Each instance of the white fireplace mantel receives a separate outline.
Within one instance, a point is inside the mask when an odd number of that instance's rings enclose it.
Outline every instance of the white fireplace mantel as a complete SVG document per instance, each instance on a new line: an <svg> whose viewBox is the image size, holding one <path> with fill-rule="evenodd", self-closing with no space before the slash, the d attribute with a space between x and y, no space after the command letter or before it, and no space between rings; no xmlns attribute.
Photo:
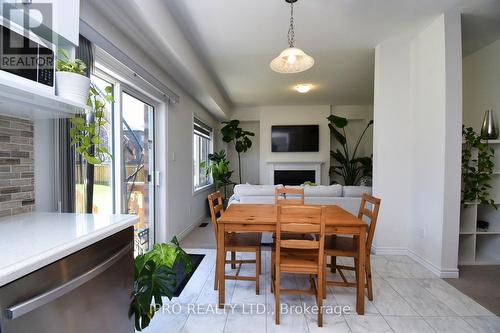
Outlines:
<svg viewBox="0 0 500 333"><path fill-rule="evenodd" d="M296 162L292 162L286 161L288 162L276 161L268 161L269 179L269 184L274 184L274 170L315 170L315 179L317 184L321 184L321 171L322 165L326 162L320 161Z"/></svg>

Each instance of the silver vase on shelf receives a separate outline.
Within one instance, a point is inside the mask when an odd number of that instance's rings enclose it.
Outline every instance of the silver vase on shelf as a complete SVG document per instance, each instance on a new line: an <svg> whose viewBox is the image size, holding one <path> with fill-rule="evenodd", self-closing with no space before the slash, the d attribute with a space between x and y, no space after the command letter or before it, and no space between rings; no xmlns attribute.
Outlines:
<svg viewBox="0 0 500 333"><path fill-rule="evenodd" d="M486 140L494 140L498 139L499 134L497 128L493 113L493 110L487 110L485 113L481 129L481 137Z"/></svg>

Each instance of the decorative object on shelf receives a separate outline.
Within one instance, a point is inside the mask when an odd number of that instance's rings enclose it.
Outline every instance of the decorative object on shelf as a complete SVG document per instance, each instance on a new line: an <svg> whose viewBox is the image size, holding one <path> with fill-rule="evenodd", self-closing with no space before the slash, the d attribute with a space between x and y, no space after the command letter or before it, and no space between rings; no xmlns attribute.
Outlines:
<svg viewBox="0 0 500 333"><path fill-rule="evenodd" d="M134 261L135 272L134 275L134 287L129 315L135 317L135 326L136 330L141 331L149 325L156 312L163 304L162 297L166 297L171 300L176 287L175 270L172 269L175 263L183 263L187 274L192 270L192 263L190 257L180 246L175 236L169 244L155 244L152 250L136 257Z"/></svg>
<svg viewBox="0 0 500 333"><path fill-rule="evenodd" d="M87 104L88 108L82 113L70 119L73 126L70 130L71 145L75 145L75 150L89 163L93 165L100 164L113 156L103 144L101 136L101 131L107 122L103 115L108 102L114 102L113 94L113 90L111 86L106 87L104 92L99 90L95 85L91 84L88 96Z"/></svg>
<svg viewBox="0 0 500 333"><path fill-rule="evenodd" d="M249 137L256 135L252 132L246 131L239 127L240 120L232 120L228 122L221 122L226 125L220 129L223 136L223 141L228 143L233 142L238 156L239 184L243 183L242 182L241 159L241 154L246 152L252 147L252 142Z"/></svg>
<svg viewBox="0 0 500 333"><path fill-rule="evenodd" d="M227 161L225 149L220 151L208 155L209 164L204 161L200 162L200 167L205 170L207 177L210 173L217 191L220 187L224 187L224 200L227 200L227 186L235 183L230 180L233 173L233 171L229 169L229 161Z"/></svg>
<svg viewBox="0 0 500 333"><path fill-rule="evenodd" d="M477 228L478 230L483 232L487 232L489 227L489 222L480 220L478 220L477 223Z"/></svg>
<svg viewBox="0 0 500 333"><path fill-rule="evenodd" d="M280 73L297 73L305 71L311 68L314 64L314 59L302 50L295 47L294 15L294 3L299 0L284 0L290 4L291 12L290 23L288 33L288 43L289 47L280 53L279 56L271 61L270 66L273 71Z"/></svg>
<svg viewBox="0 0 500 333"><path fill-rule="evenodd" d="M85 75L87 66L83 61L79 59L71 60L68 50L60 49L58 51L58 58L56 61L56 95L63 98L73 101L80 104L85 105L88 97L90 85L90 79Z"/></svg>
<svg viewBox="0 0 500 333"><path fill-rule="evenodd" d="M309 181L307 181L303 183L302 186L317 186L317 183Z"/></svg>
<svg viewBox="0 0 500 333"><path fill-rule="evenodd" d="M487 110L485 113L481 129L481 135L482 139L487 140L494 140L498 139L499 134L497 128L497 127L493 113L493 110Z"/></svg>
<svg viewBox="0 0 500 333"><path fill-rule="evenodd" d="M477 134L472 128L463 126L462 134L464 142L462 152L462 177L463 181L462 194L462 199L461 201L465 209L467 203L475 203L491 205L496 209L497 207L494 202L490 197L489 191L492 187L490 184L495 165L494 160L494 150L488 144L484 142L481 136ZM477 158L473 158L473 149L477 149Z"/></svg>
<svg viewBox="0 0 500 333"><path fill-rule="evenodd" d="M350 154L345 129L348 124L348 119L332 115L327 118L330 121L328 125L334 137L342 146L342 151L339 149L330 152L331 157L338 163L330 167L330 176L337 175L343 178L345 186L359 185L360 181L363 177L367 177L371 178L372 170L372 157L357 157L357 151L362 140L366 132L373 124L373 120L369 121L365 128L359 137L357 141L352 154Z"/></svg>

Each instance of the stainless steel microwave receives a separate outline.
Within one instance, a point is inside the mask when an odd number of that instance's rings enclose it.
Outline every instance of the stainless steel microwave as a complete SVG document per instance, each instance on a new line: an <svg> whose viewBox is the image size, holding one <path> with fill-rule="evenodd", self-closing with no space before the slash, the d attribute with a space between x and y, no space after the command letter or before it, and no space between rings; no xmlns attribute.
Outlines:
<svg viewBox="0 0 500 333"><path fill-rule="evenodd" d="M55 54L53 47L45 45L40 39L32 37L27 37L18 32L5 26L0 25L1 32L0 39L0 73L2 78L6 77L10 80L23 85L31 83L30 87L36 86L46 91L54 91L55 71Z"/></svg>

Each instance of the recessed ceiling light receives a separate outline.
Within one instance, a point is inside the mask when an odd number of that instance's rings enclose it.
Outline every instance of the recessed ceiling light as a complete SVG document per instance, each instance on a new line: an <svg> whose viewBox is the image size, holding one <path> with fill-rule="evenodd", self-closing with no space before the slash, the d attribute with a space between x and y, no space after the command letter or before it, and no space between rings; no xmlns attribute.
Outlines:
<svg viewBox="0 0 500 333"><path fill-rule="evenodd" d="M304 94L309 92L313 87L313 85L311 84L299 84L294 87L294 88L297 92L302 93Z"/></svg>

